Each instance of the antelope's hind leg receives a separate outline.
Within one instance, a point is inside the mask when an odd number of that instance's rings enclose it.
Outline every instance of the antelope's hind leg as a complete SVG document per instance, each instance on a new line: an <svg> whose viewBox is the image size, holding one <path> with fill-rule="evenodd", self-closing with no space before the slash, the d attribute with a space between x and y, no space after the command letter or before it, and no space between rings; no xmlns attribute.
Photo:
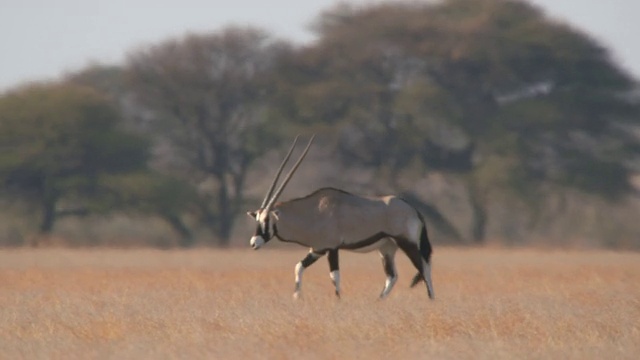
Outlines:
<svg viewBox="0 0 640 360"><path fill-rule="evenodd" d="M379 297L380 299L384 299L391 291L395 284L397 280L397 273L395 265L395 254L397 250L397 245L392 241L386 241L386 243L379 248L379 253L381 257L384 270L387 278L386 279L384 288Z"/></svg>
<svg viewBox="0 0 640 360"><path fill-rule="evenodd" d="M340 299L340 283L339 262L338 249L328 250L328 260L330 268L330 277L335 287L335 295Z"/></svg>
<svg viewBox="0 0 640 360"><path fill-rule="evenodd" d="M425 281L429 298L433 300L435 296L432 284L431 271L430 256L416 244L404 238L397 238L396 241L398 245L411 261L421 276L416 275L411 284L414 286L422 279L426 280Z"/></svg>
<svg viewBox="0 0 640 360"><path fill-rule="evenodd" d="M305 269L317 261L321 257L325 254L323 253L316 252L311 248L306 257L296 264L294 272L295 272L295 290L293 295L294 299L300 298L301 294L301 289L302 275Z"/></svg>

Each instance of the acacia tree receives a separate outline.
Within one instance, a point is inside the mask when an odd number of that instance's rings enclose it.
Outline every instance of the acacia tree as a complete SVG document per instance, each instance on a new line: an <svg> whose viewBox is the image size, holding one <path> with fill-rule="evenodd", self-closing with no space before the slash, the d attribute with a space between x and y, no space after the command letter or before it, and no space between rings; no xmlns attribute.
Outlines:
<svg viewBox="0 0 640 360"><path fill-rule="evenodd" d="M201 189L200 206L203 221L217 236L221 245L228 244L233 224L243 200L243 189L248 167L272 140L266 122L266 101L271 91L268 79L279 54L287 48L284 44L273 40L265 32L252 28L229 28L218 33L187 36L140 49L132 53L127 62L127 83L132 92L139 122L154 129L157 153L172 154L158 159L157 166L168 172L177 173Z"/></svg>
<svg viewBox="0 0 640 360"><path fill-rule="evenodd" d="M609 197L619 196L629 190L630 161L639 153L638 139L627 135L629 127L638 127L638 102L628 95L635 85L633 80L616 66L605 49L586 35L566 25L552 21L537 8L520 1L502 0L450 0L436 3L396 2L364 7L338 6L321 15L315 25L320 38L314 45L303 49L286 64L281 95L296 105L289 108L290 116L312 123L322 122L340 125L342 139L339 148L348 161L380 168L387 167L396 172L417 159L430 169L459 173L467 182L475 220L472 232L476 242L484 241L488 215L486 211L487 195L494 189L510 189L518 198L530 197L545 185L575 188Z"/></svg>
<svg viewBox="0 0 640 360"><path fill-rule="evenodd" d="M178 237L178 245L185 247L193 246L196 240L192 229L186 220L197 210L196 203L195 189L189 183L170 173L163 172L149 167L129 174L104 177L99 186L103 195L98 211L104 211L115 210L158 217L172 227ZM135 114L136 110L126 86L124 69L119 66L110 66L94 64L75 72L71 73L66 76L67 81L96 89L107 96L113 104L119 108L122 115L120 126L127 131L138 134L146 139L150 138L149 130L154 131L135 122Z"/></svg>
<svg viewBox="0 0 640 360"><path fill-rule="evenodd" d="M62 216L85 214L91 207L90 200L100 196L100 181L104 176L121 174L142 169L146 166L148 144L143 138L118 130L119 115L108 99L91 88L63 82L59 83L33 84L9 92L0 97L0 177L4 196L16 197L38 206L41 213L39 232L46 235L51 232L57 219Z"/></svg>

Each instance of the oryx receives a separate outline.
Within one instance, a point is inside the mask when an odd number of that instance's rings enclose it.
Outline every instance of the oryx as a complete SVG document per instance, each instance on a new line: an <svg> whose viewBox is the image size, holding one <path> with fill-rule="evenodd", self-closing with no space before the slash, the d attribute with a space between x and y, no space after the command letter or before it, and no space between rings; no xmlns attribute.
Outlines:
<svg viewBox="0 0 640 360"><path fill-rule="evenodd" d="M330 277L335 287L335 294L340 298L340 283L338 253L341 249L362 252L379 251L387 278L379 298L387 297L397 280L397 274L394 261L395 252L399 247L409 258L418 271L412 282L412 286L421 280L425 280L429 297L433 300L434 296L431 275L431 261L432 248L428 238L424 220L418 211L400 198L394 196L364 197L333 188L322 188L304 197L277 203L278 198L307 153L313 141L313 136L298 160L275 192L273 191L281 173L292 153L297 141L297 136L285 157L259 209L246 213L258 222L255 233L250 240L250 245L256 250L274 237L282 241L296 243L310 248L309 254L295 266L295 299L300 296L303 270L327 253L330 270Z"/></svg>

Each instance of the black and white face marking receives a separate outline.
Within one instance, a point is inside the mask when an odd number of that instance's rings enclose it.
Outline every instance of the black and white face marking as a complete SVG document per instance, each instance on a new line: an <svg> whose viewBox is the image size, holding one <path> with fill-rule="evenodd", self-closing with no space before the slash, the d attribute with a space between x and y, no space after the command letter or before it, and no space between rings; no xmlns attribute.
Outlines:
<svg viewBox="0 0 640 360"><path fill-rule="evenodd" d="M257 223L256 230L254 234L250 240L250 244L253 249L257 250L263 245L273 238L275 232L273 226L273 221L271 221L271 216L261 209L255 212L248 212L247 214L251 217L255 219Z"/></svg>

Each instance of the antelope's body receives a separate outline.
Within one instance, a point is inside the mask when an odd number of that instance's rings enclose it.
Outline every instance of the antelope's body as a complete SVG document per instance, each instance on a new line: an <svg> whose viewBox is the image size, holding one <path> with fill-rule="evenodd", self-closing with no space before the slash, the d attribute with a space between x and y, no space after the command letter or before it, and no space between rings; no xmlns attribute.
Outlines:
<svg viewBox="0 0 640 360"><path fill-rule="evenodd" d="M295 266L296 288L294 295L296 298L300 295L303 270L328 253L330 276L335 286L337 296L340 296L340 286L338 250L346 250L365 252L378 250L387 278L380 298L386 297L393 287L397 279L394 257L398 247L406 254L418 271L413 281L412 286L421 280L425 280L429 296L434 297L431 276L431 256L432 250L427 234L425 223L419 212L403 200L394 196L370 197L357 196L344 191L332 188L322 188L305 197L277 203L275 201L297 168L309 149L312 139L302 155L274 196L270 197L275 184L295 145L295 142L284 161L260 209L247 213L259 223L250 243L256 250L273 237L285 242L293 242L310 248L309 254Z"/></svg>
<svg viewBox="0 0 640 360"><path fill-rule="evenodd" d="M418 218L415 210L404 201L394 196L376 197L364 197L353 195L344 191L331 188L322 188L305 197L284 202L275 205L274 210L278 211L277 234L278 238L283 241L295 242L317 250L344 249L362 249L375 244L384 238L390 236L401 236L405 238L418 237L422 223Z"/></svg>

